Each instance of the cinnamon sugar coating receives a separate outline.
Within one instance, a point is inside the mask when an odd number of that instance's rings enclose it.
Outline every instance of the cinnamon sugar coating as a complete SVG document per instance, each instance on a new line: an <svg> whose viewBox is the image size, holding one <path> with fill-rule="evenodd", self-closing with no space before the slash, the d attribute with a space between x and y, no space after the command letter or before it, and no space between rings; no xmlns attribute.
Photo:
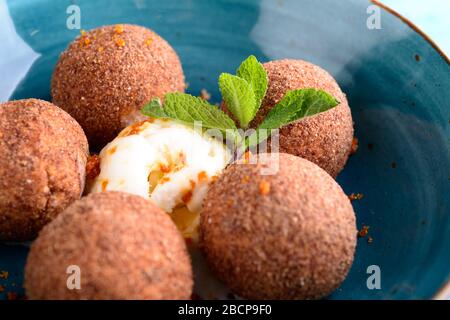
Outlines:
<svg viewBox="0 0 450 320"><path fill-rule="evenodd" d="M279 154L279 173L274 175L261 175L260 169L268 164L231 164L211 187L205 200L201 215L201 231L200 244L206 258L215 274L236 294L249 299L316 299L326 296L336 289L345 278L353 262L357 232L354 213L350 202L339 185L326 172L316 165L304 159L288 154ZM260 188L262 181L271 188L261 194Z"/></svg>
<svg viewBox="0 0 450 320"><path fill-rule="evenodd" d="M189 299L192 293L193 279L190 261L184 240L169 216L151 202L138 196L120 192L106 192L91 194L74 203L51 223L44 228L37 239L32 245L25 269L25 285L27 296L31 299L86 299L90 300L119 299ZM80 289L69 290L67 286L68 273L67 269L70 265L80 267Z"/></svg>
<svg viewBox="0 0 450 320"><path fill-rule="evenodd" d="M23 241L33 239L41 228L53 219L72 202L79 198L83 190L85 182L85 168L88 152L87 140L80 125L68 113L48 102L35 99L28 99L7 102L0 105L0 241Z"/></svg>
<svg viewBox="0 0 450 320"><path fill-rule="evenodd" d="M163 98L166 93L178 91L182 92L185 88L184 76L179 58L171 46L162 38L154 32L146 28L133 25L124 24L101 27L87 32L83 32L81 36L71 43L61 55L54 71L51 85L53 102L71 114L81 125L85 131L91 145L94 149L98 150L115 137L127 125L141 118L139 110L146 103L155 97Z"/></svg>

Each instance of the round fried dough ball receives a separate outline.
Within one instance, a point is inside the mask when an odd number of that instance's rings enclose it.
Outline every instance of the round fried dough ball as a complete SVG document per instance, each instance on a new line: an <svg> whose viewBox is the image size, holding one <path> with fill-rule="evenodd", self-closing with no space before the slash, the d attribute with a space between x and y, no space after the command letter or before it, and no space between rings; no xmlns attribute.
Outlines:
<svg viewBox="0 0 450 320"><path fill-rule="evenodd" d="M279 155L279 168L276 174L264 175L262 170L275 165L278 160L269 158L256 164L246 163L231 164L211 187L205 200L201 215L201 231L200 244L205 257L215 274L236 294L249 299L314 299L323 297L329 294L339 286L345 278L352 264L355 250L357 233L354 212L349 200L335 180L318 166L304 159L288 154L272 154Z"/></svg>
<svg viewBox="0 0 450 320"><path fill-rule="evenodd" d="M193 283L191 265L184 240L169 216L151 202L138 196L120 192L103 192L89 195L74 203L51 223L43 229L36 241L32 245L25 269L25 287L27 295L30 299L86 299L90 300L123 299L190 299ZM79 276L78 290L76 280L77 272Z"/></svg>
<svg viewBox="0 0 450 320"><path fill-rule="evenodd" d="M268 74L269 82L267 93L257 114L251 126L255 126L260 123L267 114L285 95L287 91L305 88L312 88L325 90L338 100L340 104L331 110L303 119L280 129L279 142L279 152L288 153L310 160L328 172L331 176L336 177L343 168L350 153L354 133L351 112L345 95L341 90L338 84L328 72L318 66L302 60L291 60L287 59L268 62L263 65Z"/></svg>
<svg viewBox="0 0 450 320"><path fill-rule="evenodd" d="M0 105L0 241L23 241L33 239L44 225L53 219L70 204L81 196L85 182L85 168L88 152L87 140L82 129L74 119L64 111L49 102L35 99L28 99L7 102Z"/></svg>
<svg viewBox="0 0 450 320"><path fill-rule="evenodd" d="M154 32L144 27L124 24L125 25L106 26L95 29L83 34L70 44L60 57L53 74L51 87L53 102L71 114L81 125L85 131L91 145L94 149L98 150L115 137L124 127L141 118L139 110L153 98L158 97L162 99L167 92L184 91L185 87L184 75L179 58L171 46L162 38Z"/></svg>

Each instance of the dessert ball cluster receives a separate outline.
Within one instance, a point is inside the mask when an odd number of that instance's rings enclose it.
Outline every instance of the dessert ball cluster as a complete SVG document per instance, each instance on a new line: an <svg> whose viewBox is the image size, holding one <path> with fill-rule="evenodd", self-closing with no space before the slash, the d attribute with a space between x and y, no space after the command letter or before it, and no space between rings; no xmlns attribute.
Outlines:
<svg viewBox="0 0 450 320"><path fill-rule="evenodd" d="M345 165L352 145L353 133L352 117L345 95L331 76L319 67L301 60L279 60L260 65L253 56L262 75L267 70L268 91L250 127L256 128L273 107L291 90L306 88L322 89L339 101L338 106L325 112L291 123L280 130L280 149L230 163L234 150L229 150L221 141L194 130L188 117L201 111L197 108L183 109L174 103L171 110L153 100L182 96L165 94L185 91L184 75L178 55L167 42L150 29L127 24L101 27L81 34L60 56L51 81L52 103L34 99L0 103L0 242L33 240L25 269L25 289L29 299L190 299L193 292L194 272L207 270L205 265L193 267L187 245L193 258L201 251L210 271L234 293L247 299L315 299L327 296L341 284L352 265L356 243L355 214L348 198L334 179ZM207 115L199 117L210 122L205 128L225 130L233 127L233 121L213 106L199 103ZM158 114L145 118L139 109L151 101L146 107ZM75 288L69 285L71 271L77 278ZM89 158L89 148L100 155ZM191 97L187 101L206 102L199 98ZM196 285L202 282L196 273Z"/></svg>

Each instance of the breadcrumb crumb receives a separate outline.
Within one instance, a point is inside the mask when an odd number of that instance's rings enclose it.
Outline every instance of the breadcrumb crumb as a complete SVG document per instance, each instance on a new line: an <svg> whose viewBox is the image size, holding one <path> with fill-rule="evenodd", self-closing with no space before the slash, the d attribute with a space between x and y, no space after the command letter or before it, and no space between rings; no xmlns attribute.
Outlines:
<svg viewBox="0 0 450 320"><path fill-rule="evenodd" d="M265 180L262 180L259 185L259 191L261 195L265 195L269 194L270 190L270 186L271 187L269 182Z"/></svg>
<svg viewBox="0 0 450 320"><path fill-rule="evenodd" d="M149 46L153 43L153 39L152 38L147 38L149 39L146 39L145 43L148 47Z"/></svg>
<svg viewBox="0 0 450 320"><path fill-rule="evenodd" d="M202 171L198 173L198 181L201 182L206 181L208 177L207 173L204 171Z"/></svg>
<svg viewBox="0 0 450 320"><path fill-rule="evenodd" d="M205 100L210 100L211 98L211 94L205 89L201 89L200 95L200 99L201 98Z"/></svg>
<svg viewBox="0 0 450 320"><path fill-rule="evenodd" d="M86 177L88 180L92 180L96 178L100 173L100 159L98 155L91 155L93 156L89 156L87 161L86 168Z"/></svg>
<svg viewBox="0 0 450 320"><path fill-rule="evenodd" d="M102 193L103 192L105 192L107 188L108 184L108 180L103 180L101 184Z"/></svg>
<svg viewBox="0 0 450 320"><path fill-rule="evenodd" d="M13 292L8 292L7 295L7 300L17 300L18 298L18 297L17 293Z"/></svg>
<svg viewBox="0 0 450 320"><path fill-rule="evenodd" d="M182 197L183 204L184 203L186 204L189 203L192 198L192 190L188 190Z"/></svg>
<svg viewBox="0 0 450 320"><path fill-rule="evenodd" d="M352 141L351 147L350 150L350 155L352 155L356 153L358 149L359 145L359 141L358 138L354 137Z"/></svg>
<svg viewBox="0 0 450 320"><path fill-rule="evenodd" d="M4 280L8 279L9 273L8 271L3 270L1 271L0 272L0 279L6 279Z"/></svg>
<svg viewBox="0 0 450 320"><path fill-rule="evenodd" d="M125 46L126 44L124 39L120 38L119 38L115 40L116 45L120 48L126 47Z"/></svg>
<svg viewBox="0 0 450 320"><path fill-rule="evenodd" d="M350 201L359 200L360 200L365 196L361 193L352 193L348 196L350 200Z"/></svg>
<svg viewBox="0 0 450 320"><path fill-rule="evenodd" d="M124 32L124 28L122 24L119 24L114 27L114 32L117 34L122 34Z"/></svg>
<svg viewBox="0 0 450 320"><path fill-rule="evenodd" d="M244 164L248 164L250 160L250 158L252 155L253 154L249 151L246 151L244 154L243 159L244 157Z"/></svg>
<svg viewBox="0 0 450 320"><path fill-rule="evenodd" d="M361 230L358 233L358 237L362 238L366 236L367 236L370 227L368 226L363 226Z"/></svg>

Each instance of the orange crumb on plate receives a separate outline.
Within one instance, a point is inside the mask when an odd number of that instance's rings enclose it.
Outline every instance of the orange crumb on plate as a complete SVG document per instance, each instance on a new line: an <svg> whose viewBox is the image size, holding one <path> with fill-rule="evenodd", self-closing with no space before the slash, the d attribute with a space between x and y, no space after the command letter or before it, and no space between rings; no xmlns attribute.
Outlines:
<svg viewBox="0 0 450 320"><path fill-rule="evenodd" d="M200 99L201 98L204 100L210 100L211 98L211 94L205 89L201 89L200 95Z"/></svg>
<svg viewBox="0 0 450 320"><path fill-rule="evenodd" d="M7 300L17 300L18 298L18 297L17 293L13 292L8 292L7 295Z"/></svg>
<svg viewBox="0 0 450 320"><path fill-rule="evenodd" d="M4 280L8 279L9 273L8 271L3 270L1 271L0 272L0 279L6 279Z"/></svg>
<svg viewBox="0 0 450 320"><path fill-rule="evenodd" d="M358 149L359 143L359 141L355 136L352 141L350 152L351 155L356 153Z"/></svg>
<svg viewBox="0 0 450 320"><path fill-rule="evenodd" d="M358 237L362 238L363 237L367 236L367 235L369 231L369 226L363 226L361 230L358 233Z"/></svg>
<svg viewBox="0 0 450 320"><path fill-rule="evenodd" d="M349 201L360 200L365 196L363 194L359 193L352 193L347 197L351 200Z"/></svg>

